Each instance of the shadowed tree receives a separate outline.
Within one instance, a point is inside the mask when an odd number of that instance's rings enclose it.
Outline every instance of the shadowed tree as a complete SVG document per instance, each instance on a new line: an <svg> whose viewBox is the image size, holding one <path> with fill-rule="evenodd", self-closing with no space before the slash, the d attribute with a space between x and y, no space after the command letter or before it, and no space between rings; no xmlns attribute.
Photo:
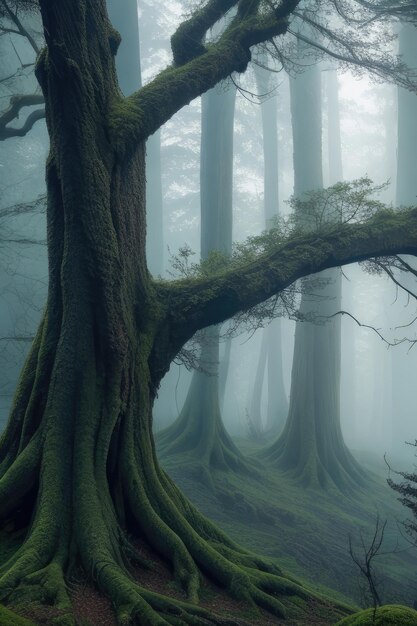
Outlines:
<svg viewBox="0 0 417 626"><path fill-rule="evenodd" d="M249 472L250 467L225 430L221 416L219 391L219 350L220 326L212 326L204 331L201 337L198 369L194 371L185 403L177 420L157 436L158 448L164 456L181 455L182 459L197 463L208 480L207 471L213 468ZM202 99L201 155L200 174L201 222L201 259L206 261L214 251L230 256L232 250L232 199L233 177L233 134L236 91L235 86L219 87L204 94Z"/></svg>
<svg viewBox="0 0 417 626"><path fill-rule="evenodd" d="M65 578L76 563L111 601L121 624L135 623L154 626L198 624L233 624L235 620L217 616L196 606L202 570L235 596L280 615L311 593L282 574L278 568L238 547L197 511L157 464L152 433L152 406L158 385L177 352L201 328L218 323L269 298L304 275L370 257L397 253L417 255L417 209L397 213L382 211L364 224L346 224L311 234L299 233L237 266L225 267L213 275L170 282L154 281L147 269L145 247L145 141L176 111L234 71L244 71L250 59L250 48L260 41L284 34L297 1L268 4L211 0L180 26L172 38L173 64L140 90L125 99L118 88L114 60L120 38L108 20L104 1L39 0L46 44L38 59L37 76L44 94L51 149L46 165L49 284L45 312L20 379L8 425L0 441L0 518L5 532L15 525L25 530L23 542L0 567L0 599L4 602L39 601L57 605L68 614L60 617L61 623L74 624ZM133 581L128 569L132 559L143 563L129 536L139 536L170 563L187 596L187 602L155 593ZM205 47L204 34L235 4L237 14L216 41Z"/></svg>
<svg viewBox="0 0 417 626"><path fill-rule="evenodd" d="M284 432L273 444L261 452L261 456L306 484L325 486L334 485L343 490L355 484L362 484L363 480L361 469L344 444L340 423L340 317L325 320L341 309L341 278L339 270L331 270L317 277L303 281L300 312L303 319L296 324L289 413ZM294 153L294 196L301 197L308 191L320 189L323 183L322 171L321 71L318 65L314 65L291 80L291 101ZM341 175L340 150L340 135L337 106L337 83L328 97L333 100L329 118L329 136L333 135L330 177L334 179ZM307 229L312 227L311 216L304 216L300 210L296 217ZM328 212L319 218L332 221L337 218ZM339 147L333 144L339 135ZM316 317L316 321L308 321L311 316Z"/></svg>
<svg viewBox="0 0 417 626"><path fill-rule="evenodd" d="M260 434L263 429L261 415L261 400L263 383L267 380L267 409L265 430L271 430L276 433L282 430L287 416L288 408L288 401L284 385L282 356L281 323L279 318L270 323L262 332L262 338L258 363L255 376L250 413L250 418L256 433ZM274 226L274 218L278 217L279 200L278 177L278 146L277 123L277 106L276 91L268 97L261 104L263 148L264 160L264 204L265 224L266 230ZM263 67L255 65L255 71L258 93L261 97L269 93L271 86L271 72ZM268 374L265 378L265 369Z"/></svg>
<svg viewBox="0 0 417 626"><path fill-rule="evenodd" d="M402 206L417 203L417 94L398 88L397 155L397 167L396 206ZM410 436L410 425L414 423L417 398L414 375L417 364L415 349L410 351L406 344L395 348L392 352L392 403L394 410L392 427L393 447L398 455L403 456L404 443ZM399 39L399 52L409 66L417 69L417 27L403 22L400 26ZM404 276L404 272L399 271L396 275L406 288L413 292L413 281ZM414 318L416 300L411 297L410 306L410 318ZM404 260L416 268L415 262L411 259Z"/></svg>

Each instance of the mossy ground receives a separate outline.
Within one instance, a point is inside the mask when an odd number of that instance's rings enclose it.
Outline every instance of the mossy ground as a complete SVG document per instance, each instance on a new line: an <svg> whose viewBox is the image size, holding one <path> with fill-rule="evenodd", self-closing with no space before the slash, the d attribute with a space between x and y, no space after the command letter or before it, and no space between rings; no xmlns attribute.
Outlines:
<svg viewBox="0 0 417 626"><path fill-rule="evenodd" d="M389 605L378 608L375 615L373 609L368 609L355 614L341 620L336 626L417 626L417 611L400 605Z"/></svg>
<svg viewBox="0 0 417 626"><path fill-rule="evenodd" d="M21 617L20 616L1 605L0 606L0 626L37 626L33 622Z"/></svg>
<svg viewBox="0 0 417 626"><path fill-rule="evenodd" d="M374 480L371 492L358 492L356 496L347 497L336 492L301 488L297 483L279 474L276 470L266 469L263 478L242 478L232 472L212 472L212 479L228 498L218 499L219 490L214 491L198 481L198 474L184 472L184 464L171 462L167 469L179 485L202 512L212 519L239 543L255 552L272 557L292 575L302 579L308 587L328 598L329 603L293 597L283 599L289 618L284 622L263 611L256 612L246 604L230 599L226 593L207 579L203 583L200 605L208 610L240 619L243 624L299 626L333 626L343 617L343 611L334 607L333 600L353 605L358 603L358 574L348 554L348 533L355 539L361 529L365 537L372 532L377 509L381 518L390 518L386 548L390 550L396 547L398 535L395 517L400 518L405 513L396 502L395 495L386 485L384 475ZM411 604L415 598L415 553L410 549L379 558L385 581L382 594L384 602ZM115 625L110 603L104 604L102 596L80 580L70 584L70 594L75 606L78 623L93 626ZM138 583L142 586L183 601L183 593L174 582L170 567L155 554L147 553L145 544L140 549L144 557L155 565L148 573L138 569ZM6 559L22 541L21 533L12 531L0 536L0 562ZM20 611L18 606L17 611L30 618L36 626L53 624L54 616L34 610ZM239 442L245 454L254 451L255 444ZM0 622L0 626L29 626L28 622ZM342 622L343 626L360 626L363 622ZM397 621L386 624L412 624L416 622ZM264 511L264 517L259 517L259 511Z"/></svg>
<svg viewBox="0 0 417 626"><path fill-rule="evenodd" d="M229 497L221 500L203 484L199 483L194 473L187 473L179 462L171 460L164 466L180 487L199 509L242 545L257 553L275 558L281 567L320 592L350 604L361 604L360 576L349 555L348 542L350 534L354 545L361 531L365 539L373 533L377 513L388 520L383 552L393 552L378 557L376 565L383 580L381 594L384 602L412 605L417 596L417 576L415 568L416 552L401 539L398 523L405 515L405 511L397 501L394 493L387 485L384 470L371 481L369 489L347 496L335 490L305 489L296 482L275 470L266 468L263 480L242 478L231 472L212 472L212 481ZM258 445L241 440L239 444L245 454L253 453ZM258 511L263 511L265 518L259 516Z"/></svg>

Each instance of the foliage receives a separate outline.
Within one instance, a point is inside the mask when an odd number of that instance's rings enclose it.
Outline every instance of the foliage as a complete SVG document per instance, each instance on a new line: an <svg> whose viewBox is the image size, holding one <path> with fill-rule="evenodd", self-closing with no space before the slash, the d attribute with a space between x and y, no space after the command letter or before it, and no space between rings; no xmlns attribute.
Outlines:
<svg viewBox="0 0 417 626"><path fill-rule="evenodd" d="M378 195L386 189L387 183L376 185L366 176L350 182L339 182L327 188L308 192L299 197L293 197L288 201L292 211L290 215L285 217L279 216L275 217L271 228L258 235L248 237L245 241L234 244L231 257L219 251L211 251L207 258L199 263L192 260L196 254L187 243L176 254L171 253L171 276L177 278L202 279L231 270L238 270L282 246L288 246L307 233L315 232L319 234L330 232L348 223L361 223L378 213L390 208L378 199ZM313 313L303 315L299 310L300 285L295 283L271 298L247 311L240 312L223 328L222 336L234 336L244 331L251 332L265 326L275 317L285 317L298 321L312 321L323 324L325 320L316 318ZM179 360L189 367L195 367L198 353L194 340L179 354ZM325 286L325 278L308 278L309 295L313 299L320 299L319 291Z"/></svg>
<svg viewBox="0 0 417 626"><path fill-rule="evenodd" d="M400 483L396 483L390 477L387 481L391 488L400 494L399 501L412 512L413 519L404 520L403 525L407 534L414 543L417 544L417 470L413 472L394 472L405 480ZM417 439L412 445L417 448Z"/></svg>
<svg viewBox="0 0 417 626"><path fill-rule="evenodd" d="M203 278L220 272L224 269L238 269L247 263L251 263L263 255L272 251L283 244L290 245L292 240L311 232L321 233L339 229L341 224L354 223L362 223L377 213L391 208L378 199L377 195L386 189L387 183L376 185L366 176L350 182L339 182L327 188L308 192L299 197L293 197L288 201L293 212L287 217L278 216L274 218L272 227L259 235L250 236L243 242L234 244L232 255L229 256L218 251L212 251L206 260L196 263L191 260L195 253L186 243L177 254L171 254L172 275L187 278Z"/></svg>
<svg viewBox="0 0 417 626"><path fill-rule="evenodd" d="M338 622L336 626L417 626L417 611L407 607L398 605L386 605L377 609L374 620L374 609L368 609L345 618Z"/></svg>

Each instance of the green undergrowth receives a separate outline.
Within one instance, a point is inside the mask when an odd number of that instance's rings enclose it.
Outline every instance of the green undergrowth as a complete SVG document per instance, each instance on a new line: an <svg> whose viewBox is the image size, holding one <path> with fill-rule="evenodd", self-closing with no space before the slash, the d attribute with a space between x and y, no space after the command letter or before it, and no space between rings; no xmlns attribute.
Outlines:
<svg viewBox="0 0 417 626"><path fill-rule="evenodd" d="M368 609L345 618L338 622L336 626L417 626L417 611L404 606L396 605L387 605L378 608L374 615L374 609Z"/></svg>
<svg viewBox="0 0 417 626"><path fill-rule="evenodd" d="M316 591L338 601L357 605L361 603L365 586L349 554L349 534L355 547L360 551L360 534L370 541L374 531L377 512L382 520L388 519L383 550L388 553L376 558L377 573L383 580L380 590L383 602L412 604L416 597L415 550L407 545L401 537L397 522L406 515L391 489L386 485L385 474L370 481L368 490L347 496L335 490L306 489L276 470L265 469L262 480L241 477L232 472L211 472L215 490L210 490L196 479L196 475L185 472L180 459L164 461L164 466L180 487L196 506L240 544L259 554L275 558L281 567ZM257 444L240 441L240 445L245 454L254 453ZM223 498L217 497L219 490L228 495ZM264 511L263 520L255 511Z"/></svg>
<svg viewBox="0 0 417 626"><path fill-rule="evenodd" d="M19 616L15 613L0 604L0 626L37 626L33 622Z"/></svg>

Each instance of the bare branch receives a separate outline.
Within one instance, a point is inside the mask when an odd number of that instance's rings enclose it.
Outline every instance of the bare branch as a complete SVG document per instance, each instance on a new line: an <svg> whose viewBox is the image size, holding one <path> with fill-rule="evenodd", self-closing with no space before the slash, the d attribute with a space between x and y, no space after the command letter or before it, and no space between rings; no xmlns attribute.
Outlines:
<svg viewBox="0 0 417 626"><path fill-rule="evenodd" d="M7 1L5 0L0 0L1 5L3 8L7 16L12 22L16 27L16 32L27 39L34 51L36 55L40 53L40 49L35 40L28 30L24 27L16 12L12 11Z"/></svg>
<svg viewBox="0 0 417 626"><path fill-rule="evenodd" d="M0 141L13 137L26 135L37 121L45 117L45 113L44 109L40 109L33 111L29 114L22 127L18 128L10 128L8 124L17 119L22 108L29 106L39 105L44 103L44 98L42 94L24 94L11 97L9 108L0 116Z"/></svg>

